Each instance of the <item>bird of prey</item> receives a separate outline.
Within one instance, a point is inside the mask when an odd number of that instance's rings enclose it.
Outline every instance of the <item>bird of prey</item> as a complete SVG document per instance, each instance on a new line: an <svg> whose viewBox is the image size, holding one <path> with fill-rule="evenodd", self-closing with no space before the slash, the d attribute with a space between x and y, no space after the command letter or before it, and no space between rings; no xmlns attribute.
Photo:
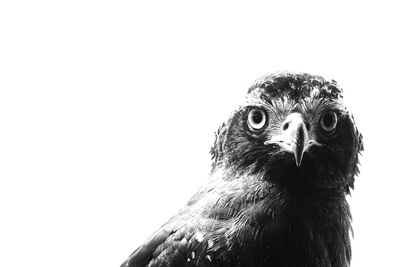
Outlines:
<svg viewBox="0 0 400 267"><path fill-rule="evenodd" d="M355 177L358 173L359 154L363 149L362 137L355 124L353 117L343 102L343 91L334 80L329 81L320 76L303 73L291 73L285 72L266 75L255 82L249 89L245 100L217 130L215 142L211 150L212 166L210 181L197 192L180 211L151 236L144 244L137 248L121 266L125 267L144 266L349 266L351 258L350 236L352 232L350 210L346 198L353 186Z"/></svg>

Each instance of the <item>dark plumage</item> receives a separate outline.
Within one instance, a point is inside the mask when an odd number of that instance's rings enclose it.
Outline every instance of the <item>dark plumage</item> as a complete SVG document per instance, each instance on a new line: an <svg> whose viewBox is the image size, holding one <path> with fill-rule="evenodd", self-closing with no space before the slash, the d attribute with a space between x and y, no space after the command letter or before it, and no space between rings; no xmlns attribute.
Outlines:
<svg viewBox="0 0 400 267"><path fill-rule="evenodd" d="M363 148L361 135L356 128L353 118L342 102L342 90L335 81L326 81L322 77L306 74L279 73L263 77L250 87L245 101L217 131L214 145L211 151L213 162L210 183L201 188L178 214L173 217L149 238L147 242L135 250L121 266L349 266L351 257L351 251L349 235L351 231L351 216L346 197L354 183L354 177L358 172L358 155Z"/></svg>

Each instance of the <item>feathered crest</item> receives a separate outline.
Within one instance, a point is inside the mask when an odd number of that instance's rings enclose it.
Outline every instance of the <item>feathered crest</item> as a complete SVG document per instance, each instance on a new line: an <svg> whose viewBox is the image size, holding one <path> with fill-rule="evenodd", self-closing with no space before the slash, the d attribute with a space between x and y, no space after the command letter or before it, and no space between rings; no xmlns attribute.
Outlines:
<svg viewBox="0 0 400 267"><path fill-rule="evenodd" d="M308 97L317 98L337 99L342 97L343 90L338 86L335 80L327 81L321 76L306 74L308 73L277 73L266 75L255 81L253 85L249 88L248 93L250 93L255 90L260 90L262 94L270 98L287 96L295 100Z"/></svg>

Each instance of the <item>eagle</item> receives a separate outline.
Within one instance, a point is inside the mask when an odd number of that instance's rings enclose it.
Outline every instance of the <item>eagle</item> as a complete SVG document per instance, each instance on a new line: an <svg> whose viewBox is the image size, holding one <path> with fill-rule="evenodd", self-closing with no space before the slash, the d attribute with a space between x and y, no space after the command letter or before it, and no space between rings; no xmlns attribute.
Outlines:
<svg viewBox="0 0 400 267"><path fill-rule="evenodd" d="M121 267L162 266L341 266L349 266L351 259L350 237L352 233L350 208L346 199L354 185L354 181L359 172L359 156L363 148L362 136L357 128L353 117L343 101L343 91L335 80L326 80L321 76L304 73L278 72L263 76L250 87L243 102L216 131L214 144L211 149L212 165L209 181L195 194L177 214L170 219L124 261Z"/></svg>

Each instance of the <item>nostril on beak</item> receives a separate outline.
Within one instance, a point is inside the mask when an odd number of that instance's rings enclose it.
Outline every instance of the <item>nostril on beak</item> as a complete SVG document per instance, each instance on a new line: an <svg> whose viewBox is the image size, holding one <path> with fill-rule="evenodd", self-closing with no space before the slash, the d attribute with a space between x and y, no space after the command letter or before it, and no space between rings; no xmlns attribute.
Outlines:
<svg viewBox="0 0 400 267"><path fill-rule="evenodd" d="M283 129L284 131L288 129L289 125L289 124L287 121L285 124L284 122Z"/></svg>

